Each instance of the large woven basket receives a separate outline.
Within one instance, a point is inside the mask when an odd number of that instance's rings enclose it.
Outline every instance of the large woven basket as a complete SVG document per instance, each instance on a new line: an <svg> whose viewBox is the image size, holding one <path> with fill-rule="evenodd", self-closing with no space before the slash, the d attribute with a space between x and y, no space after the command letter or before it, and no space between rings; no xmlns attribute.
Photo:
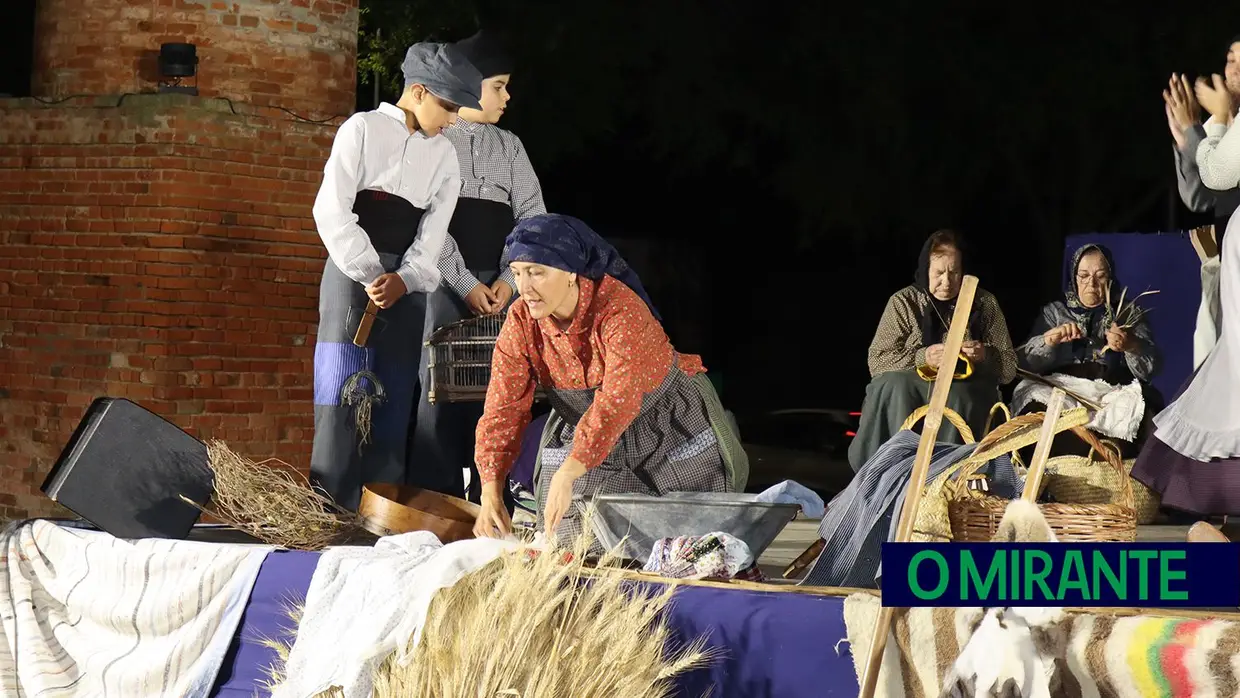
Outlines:
<svg viewBox="0 0 1240 698"><path fill-rule="evenodd" d="M1081 426L1074 426L1071 430L1105 456L1105 462L1118 473L1122 473L1119 503L1095 504L1054 503L1038 505L1047 522L1060 542L1130 542L1135 540L1137 523L1132 488L1116 456L1090 432ZM953 541L962 542L987 542L992 540L1010 500L978 493L962 485L985 462L980 460L967 460L958 479L944 491L950 500L948 508Z"/></svg>
<svg viewBox="0 0 1240 698"><path fill-rule="evenodd" d="M1019 474L1023 475L1023 468L1016 451L1036 441L1044 414L1038 413L1013 418L1002 402L993 406L987 420L985 435L971 455L950 467L925 487L914 525L913 540L923 542L946 542L952 540L952 528L948 508L954 496L944 487L946 483L968 463L977 464L967 476L963 474L955 481L962 487L969 487L972 480L981 478L975 472L981 466L1002 455L1010 455ZM1089 417L1083 408L1063 412L1056 426L1056 432L1086 423ZM976 443L972 432L961 416L949 408L945 408L944 415L961 434L965 444ZM928 413L928 405L914 411L901 426L902 431L911 429ZM997 413L1002 413L1005 419L1003 423L991 428Z"/></svg>
<svg viewBox="0 0 1240 698"><path fill-rule="evenodd" d="M1057 502L1079 504L1111 504L1123 502L1123 490L1125 483L1132 491L1137 524L1149 524L1156 519L1161 503L1159 495L1131 477L1130 473L1135 463L1135 459L1123 460L1118 446L1107 439L1097 439L1103 448L1100 452L1093 442L1087 456L1072 455L1057 456L1048 460L1046 466L1046 490ZM1120 463L1120 469L1106 466Z"/></svg>

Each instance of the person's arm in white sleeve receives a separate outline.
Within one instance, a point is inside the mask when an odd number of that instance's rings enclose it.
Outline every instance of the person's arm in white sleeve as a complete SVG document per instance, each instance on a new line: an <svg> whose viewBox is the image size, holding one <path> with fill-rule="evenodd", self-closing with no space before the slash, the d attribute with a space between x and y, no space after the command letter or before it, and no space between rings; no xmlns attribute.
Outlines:
<svg viewBox="0 0 1240 698"><path fill-rule="evenodd" d="M362 155L365 138L365 124L360 115L355 115L344 122L336 133L331 152L324 168L324 175L313 208L313 215L317 229L331 259L343 274L362 285L369 285L384 273L380 259L367 234L358 224L358 216L352 211L362 177L363 165Z"/></svg>
<svg viewBox="0 0 1240 698"><path fill-rule="evenodd" d="M404 283L408 293L418 292L431 293L437 288L442 278L439 268L439 260L443 250L449 224L454 213L461 187L461 180L455 150L448 143L440 168L441 176L439 185L419 223L419 231L414 242L403 256L401 264L396 272Z"/></svg>
<svg viewBox="0 0 1240 698"><path fill-rule="evenodd" d="M1196 154L1196 160L1202 183L1211 189L1217 191L1225 191L1240 186L1240 133L1226 125L1213 120L1205 125L1206 137L1199 145Z"/></svg>

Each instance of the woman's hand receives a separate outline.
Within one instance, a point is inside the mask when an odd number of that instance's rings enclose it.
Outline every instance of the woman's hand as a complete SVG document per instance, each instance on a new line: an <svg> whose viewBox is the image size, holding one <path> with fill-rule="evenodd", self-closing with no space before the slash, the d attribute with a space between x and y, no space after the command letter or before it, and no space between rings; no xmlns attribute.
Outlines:
<svg viewBox="0 0 1240 698"><path fill-rule="evenodd" d="M1072 341L1083 338L1084 334L1080 326L1075 323L1064 323L1045 332L1043 336L1045 343L1049 346L1054 346L1061 343Z"/></svg>
<svg viewBox="0 0 1240 698"><path fill-rule="evenodd" d="M587 472L586 466L570 455L553 475L549 488L544 515L545 531L549 534L554 532L572 504L573 488L575 481Z"/></svg>
<svg viewBox="0 0 1240 698"><path fill-rule="evenodd" d="M976 340L972 340L962 344L961 352L972 364L976 364L984 360L985 356L985 345L981 342Z"/></svg>
<svg viewBox="0 0 1240 698"><path fill-rule="evenodd" d="M476 520L473 530L475 537L503 538L511 534L512 530L511 520L504 505L500 479L482 485L480 512Z"/></svg>
<svg viewBox="0 0 1240 698"><path fill-rule="evenodd" d="M1195 85L1195 94L1198 101L1219 123L1230 124L1233 116L1234 108L1230 94L1226 88L1225 82L1222 76L1214 74L1209 82L1204 78L1199 78Z"/></svg>
<svg viewBox="0 0 1240 698"><path fill-rule="evenodd" d="M1113 323L1106 333L1107 346L1110 350L1123 353L1128 351L1132 348L1133 340L1126 330Z"/></svg>
<svg viewBox="0 0 1240 698"><path fill-rule="evenodd" d="M925 359L926 365L937 370L943 358L945 348L943 344L936 344L926 348Z"/></svg>

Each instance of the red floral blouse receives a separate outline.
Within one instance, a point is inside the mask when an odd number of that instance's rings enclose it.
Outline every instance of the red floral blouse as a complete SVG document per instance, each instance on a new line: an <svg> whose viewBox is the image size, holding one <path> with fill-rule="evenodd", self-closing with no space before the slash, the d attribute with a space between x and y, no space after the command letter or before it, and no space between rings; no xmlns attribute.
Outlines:
<svg viewBox="0 0 1240 698"><path fill-rule="evenodd" d="M566 330L560 330L552 319L533 320L524 302L514 303L497 339L483 415L477 427L475 459L483 484L506 477L519 453L522 436L531 419L530 412L536 385L568 390L598 388L594 400L575 430L571 455L590 469L601 464L639 412L643 395L659 387L666 376L675 352L660 323L654 318L644 301L623 283L607 275L598 283L579 277L580 297L573 321ZM680 354L677 366L690 376L706 371L699 356Z"/></svg>

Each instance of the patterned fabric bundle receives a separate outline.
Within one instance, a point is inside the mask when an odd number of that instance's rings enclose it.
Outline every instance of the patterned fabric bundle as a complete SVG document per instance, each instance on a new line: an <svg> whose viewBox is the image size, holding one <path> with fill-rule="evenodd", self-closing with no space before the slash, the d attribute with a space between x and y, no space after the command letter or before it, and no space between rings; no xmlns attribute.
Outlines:
<svg viewBox="0 0 1240 698"><path fill-rule="evenodd" d="M683 536L672 538L663 538L655 542L650 556L643 569L667 578L688 579L713 579L730 580L755 567L754 560L746 543L726 533L717 532L701 536Z"/></svg>
<svg viewBox="0 0 1240 698"><path fill-rule="evenodd" d="M1235 696L1240 688L1240 642L1240 623L1222 619L1193 619L1147 616L1118 617L1113 615L1071 613L1045 626L1033 627L1028 634L1038 662L1050 667L1049 694L1058 698L1203 698L1207 696ZM875 696L922 698L966 696L1031 697L1020 692L1020 682L1000 680L1001 690L986 694L965 682L955 681L953 666L984 617L980 608L919 608L896 612ZM858 677L861 673L881 601L871 594L854 594L845 601L845 620ZM954 683L943 690L950 676Z"/></svg>

